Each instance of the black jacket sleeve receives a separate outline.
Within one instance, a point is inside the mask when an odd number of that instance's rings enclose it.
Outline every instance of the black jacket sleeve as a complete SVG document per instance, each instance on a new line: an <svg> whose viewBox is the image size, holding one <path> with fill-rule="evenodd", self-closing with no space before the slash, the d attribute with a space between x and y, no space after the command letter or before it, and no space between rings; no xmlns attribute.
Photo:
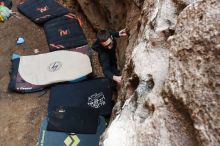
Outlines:
<svg viewBox="0 0 220 146"><path fill-rule="evenodd" d="M91 47L94 51L98 52L100 48L100 46L97 40L96 40Z"/></svg>
<svg viewBox="0 0 220 146"><path fill-rule="evenodd" d="M100 61L102 68L104 74L107 78L112 80L113 79L113 75L114 75L111 70L110 67L110 62L109 57L106 53L102 52L99 57L100 57Z"/></svg>
<svg viewBox="0 0 220 146"><path fill-rule="evenodd" d="M114 37L118 38L119 36L119 32L117 32L109 31L110 34Z"/></svg>

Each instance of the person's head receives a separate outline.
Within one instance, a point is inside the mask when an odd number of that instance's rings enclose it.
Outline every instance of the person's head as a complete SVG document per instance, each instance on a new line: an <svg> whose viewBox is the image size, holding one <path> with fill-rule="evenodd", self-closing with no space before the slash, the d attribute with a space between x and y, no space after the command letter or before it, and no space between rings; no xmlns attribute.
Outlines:
<svg viewBox="0 0 220 146"><path fill-rule="evenodd" d="M4 2L0 2L0 6L4 6L5 5Z"/></svg>
<svg viewBox="0 0 220 146"><path fill-rule="evenodd" d="M106 30L102 30L98 32L97 35L97 39L102 46L108 49L112 49L113 45L113 41L110 33Z"/></svg>

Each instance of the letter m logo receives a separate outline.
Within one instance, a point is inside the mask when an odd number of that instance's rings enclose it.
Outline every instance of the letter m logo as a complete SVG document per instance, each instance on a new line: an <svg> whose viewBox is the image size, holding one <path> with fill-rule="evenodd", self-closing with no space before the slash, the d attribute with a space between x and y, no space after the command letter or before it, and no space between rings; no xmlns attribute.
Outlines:
<svg viewBox="0 0 220 146"><path fill-rule="evenodd" d="M48 11L48 7L46 6L38 8L37 7L37 11L39 11L41 13Z"/></svg>
<svg viewBox="0 0 220 146"><path fill-rule="evenodd" d="M70 32L68 29L64 30L60 29L58 30L61 37L68 35Z"/></svg>

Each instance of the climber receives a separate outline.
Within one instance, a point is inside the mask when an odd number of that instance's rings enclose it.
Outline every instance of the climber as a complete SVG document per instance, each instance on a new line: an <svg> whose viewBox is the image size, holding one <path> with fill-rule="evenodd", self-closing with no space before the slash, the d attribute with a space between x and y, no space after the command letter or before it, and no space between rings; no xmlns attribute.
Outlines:
<svg viewBox="0 0 220 146"><path fill-rule="evenodd" d="M12 8L12 0L0 0L0 5L7 7L10 9Z"/></svg>
<svg viewBox="0 0 220 146"><path fill-rule="evenodd" d="M103 72L106 78L107 78L112 82L116 82L117 84L121 84L121 77L120 72L117 67L116 51L117 41L116 43L116 38L124 36L128 36L127 35L126 29L123 29L118 32L113 32L105 30L102 30L97 33L97 40L93 43L92 48L94 50L99 53L98 54L99 62L100 62Z"/></svg>
<svg viewBox="0 0 220 146"><path fill-rule="evenodd" d="M4 22L4 21L8 20L9 17L13 14L12 10L10 10L12 6L12 1L10 0L0 0L0 22Z"/></svg>

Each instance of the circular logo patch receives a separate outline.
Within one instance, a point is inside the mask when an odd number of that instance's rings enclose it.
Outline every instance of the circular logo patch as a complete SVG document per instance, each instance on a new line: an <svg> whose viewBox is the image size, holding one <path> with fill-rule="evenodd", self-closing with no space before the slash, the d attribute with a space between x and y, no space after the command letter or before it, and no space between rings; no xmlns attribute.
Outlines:
<svg viewBox="0 0 220 146"><path fill-rule="evenodd" d="M51 63L48 68L49 71L52 72L58 71L62 66L62 63L58 61L54 61L56 62Z"/></svg>

